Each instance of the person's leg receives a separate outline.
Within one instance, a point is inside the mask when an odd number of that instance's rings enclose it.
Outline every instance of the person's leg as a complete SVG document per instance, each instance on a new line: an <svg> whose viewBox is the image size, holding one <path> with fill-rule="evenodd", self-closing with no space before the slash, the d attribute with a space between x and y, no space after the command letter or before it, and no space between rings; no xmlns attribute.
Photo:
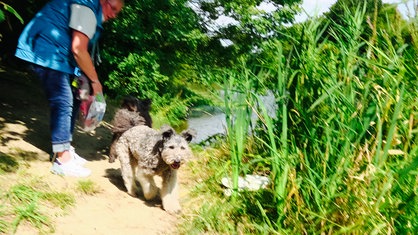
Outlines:
<svg viewBox="0 0 418 235"><path fill-rule="evenodd" d="M73 100L72 93L69 81L69 74L64 73L46 68L42 67L36 66L34 70L38 75L41 81L50 106L50 126L51 132L52 150L54 153L58 153L58 157L64 162L70 159L65 152L69 150L72 137L71 130L71 123Z"/></svg>
<svg viewBox="0 0 418 235"><path fill-rule="evenodd" d="M80 176L86 176L91 172L87 169L71 165L64 165L70 163L74 158L71 153L72 129L73 97L70 81L70 75L65 73L38 66L34 66L33 70L37 74L40 79L48 100L50 108L50 124L51 134L52 150L58 160L58 164L61 165L61 168L66 170L71 171L70 175L76 175L80 172Z"/></svg>

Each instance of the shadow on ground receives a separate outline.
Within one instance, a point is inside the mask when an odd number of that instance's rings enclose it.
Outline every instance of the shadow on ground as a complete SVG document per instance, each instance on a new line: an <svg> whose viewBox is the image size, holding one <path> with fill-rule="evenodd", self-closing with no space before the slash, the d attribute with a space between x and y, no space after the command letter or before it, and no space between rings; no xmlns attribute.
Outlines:
<svg viewBox="0 0 418 235"><path fill-rule="evenodd" d="M108 168L110 169L106 169L106 173L105 177L109 179L109 183L110 182L121 191L127 193L127 191L124 185L124 183L123 179L121 175L121 171L120 169L116 169ZM155 199L150 200L146 200L142 193L141 188L139 182L135 182L138 186L138 191L136 196L139 200L144 201L144 204L149 207L158 207L162 208L162 202L160 197L156 197Z"/></svg>
<svg viewBox="0 0 418 235"><path fill-rule="evenodd" d="M51 153L51 149L49 125L49 109L46 98L37 78L30 73L23 67L18 69L0 64L0 133L4 133L0 137L0 146L7 146L13 140L21 139L41 150L47 153ZM105 125L101 125L92 133L85 133L78 128L74 134L73 146L77 149L77 152L89 161L102 160L107 158L107 153L111 138L110 128ZM104 115L104 123L108 123L111 118L112 110ZM15 130L14 127L20 125L25 126L25 130Z"/></svg>

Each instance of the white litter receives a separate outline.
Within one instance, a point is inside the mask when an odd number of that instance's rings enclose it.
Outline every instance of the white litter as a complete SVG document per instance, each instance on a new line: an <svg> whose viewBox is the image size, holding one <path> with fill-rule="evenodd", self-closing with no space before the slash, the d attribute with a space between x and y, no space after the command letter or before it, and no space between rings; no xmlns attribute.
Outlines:
<svg viewBox="0 0 418 235"><path fill-rule="evenodd" d="M248 191L256 191L260 189L265 188L270 184L270 182L269 178L265 176L253 175L246 175L245 177L241 177L241 175L238 179L238 190L241 191L247 190ZM225 177L221 180L222 185L227 188L223 191L226 196L230 196L232 195L233 185L232 179Z"/></svg>

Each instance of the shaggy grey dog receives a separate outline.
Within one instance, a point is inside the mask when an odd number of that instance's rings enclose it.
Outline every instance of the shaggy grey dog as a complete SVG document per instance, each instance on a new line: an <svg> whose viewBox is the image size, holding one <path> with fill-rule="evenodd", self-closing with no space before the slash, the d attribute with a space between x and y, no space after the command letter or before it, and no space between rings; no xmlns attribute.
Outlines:
<svg viewBox="0 0 418 235"><path fill-rule="evenodd" d="M154 181L154 176L158 175L162 177L162 185L160 193L163 207L168 213L174 214L181 212L181 207L179 203L178 194L177 171L180 166L192 158L193 154L188 144L195 135L194 130L189 130L183 131L180 135L175 132L173 128L166 126L162 127L160 131L155 130L144 125L132 127L121 135L116 144L116 154L120 161L121 167L121 172L128 194L136 197L137 187L135 180L136 178L141 186L145 199L148 200L155 198L159 190Z"/></svg>
<svg viewBox="0 0 418 235"><path fill-rule="evenodd" d="M112 163L114 162L116 157L115 150L115 144L118 139L124 132L132 127L139 125L145 125L151 128L152 126L152 120L150 114L151 104L151 100L147 99L143 99L141 100L135 97L131 96L126 96L123 100L121 107L115 114L113 119L111 123L113 127L111 130L113 135L109 151L109 162Z"/></svg>

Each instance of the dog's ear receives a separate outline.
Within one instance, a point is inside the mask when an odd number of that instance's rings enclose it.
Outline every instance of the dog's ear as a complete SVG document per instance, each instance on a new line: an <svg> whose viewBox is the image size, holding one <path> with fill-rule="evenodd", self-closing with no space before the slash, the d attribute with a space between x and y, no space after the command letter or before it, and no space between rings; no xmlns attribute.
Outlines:
<svg viewBox="0 0 418 235"><path fill-rule="evenodd" d="M141 102L143 106L150 106L152 104L152 100L148 98L144 98L146 99L141 99Z"/></svg>
<svg viewBox="0 0 418 235"><path fill-rule="evenodd" d="M151 109L152 100L147 98L148 99L143 99L139 100L139 104L138 104L139 106L138 110L146 111L150 111Z"/></svg>
<svg viewBox="0 0 418 235"><path fill-rule="evenodd" d="M196 131L193 129L189 129L184 131L181 133L181 135L186 141L190 143L192 139L196 137Z"/></svg>
<svg viewBox="0 0 418 235"><path fill-rule="evenodd" d="M135 97L130 95L126 96L125 96L122 102L121 107L129 110L130 111L137 111L139 107L138 108L139 101L140 100Z"/></svg>
<svg viewBox="0 0 418 235"><path fill-rule="evenodd" d="M169 139L175 132L173 128L171 126L165 125L163 126L162 126L160 130L161 132L161 134L163 138L163 140Z"/></svg>

